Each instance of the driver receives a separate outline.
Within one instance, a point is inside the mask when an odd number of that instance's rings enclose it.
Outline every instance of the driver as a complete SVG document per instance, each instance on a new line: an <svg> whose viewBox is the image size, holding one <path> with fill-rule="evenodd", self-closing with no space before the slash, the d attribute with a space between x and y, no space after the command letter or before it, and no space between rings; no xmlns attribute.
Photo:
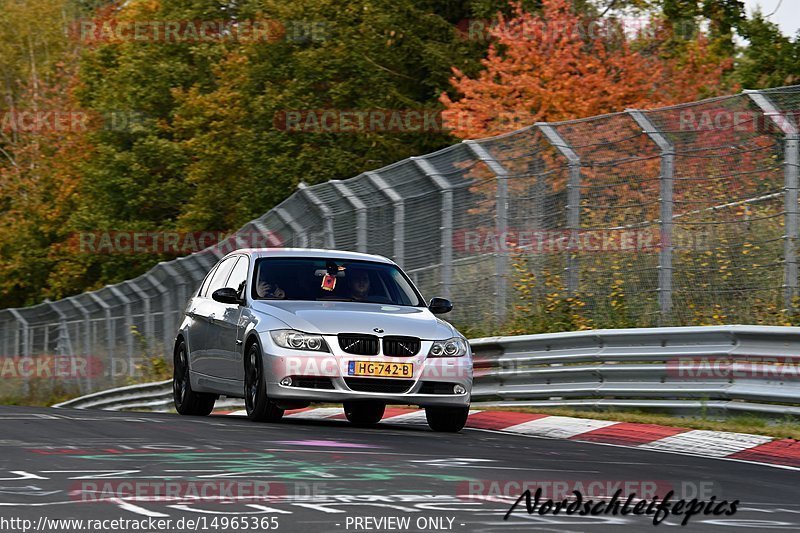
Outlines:
<svg viewBox="0 0 800 533"><path fill-rule="evenodd" d="M256 286L256 292L259 298L269 298L282 299L286 296L285 292L275 283L268 282L266 279L261 279Z"/></svg>
<svg viewBox="0 0 800 533"><path fill-rule="evenodd" d="M368 298L370 287L370 281L368 273L363 270L352 270L347 277L348 285L350 289L351 297L355 300L365 300Z"/></svg>

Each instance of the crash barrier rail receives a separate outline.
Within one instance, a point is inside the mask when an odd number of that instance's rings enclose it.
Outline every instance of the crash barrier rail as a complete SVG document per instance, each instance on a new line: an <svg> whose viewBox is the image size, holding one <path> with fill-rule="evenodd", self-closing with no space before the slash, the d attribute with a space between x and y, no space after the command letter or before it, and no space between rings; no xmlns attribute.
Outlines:
<svg viewBox="0 0 800 533"><path fill-rule="evenodd" d="M475 376L472 397L474 406L503 406L664 409L698 414L704 411L748 412L775 415L800 415L800 327L742 326L721 326L601 330L475 339L470 341L473 352ZM172 401L171 381L115 389L74 399L55 407L168 410ZM242 404L240 400L228 400L217 407Z"/></svg>

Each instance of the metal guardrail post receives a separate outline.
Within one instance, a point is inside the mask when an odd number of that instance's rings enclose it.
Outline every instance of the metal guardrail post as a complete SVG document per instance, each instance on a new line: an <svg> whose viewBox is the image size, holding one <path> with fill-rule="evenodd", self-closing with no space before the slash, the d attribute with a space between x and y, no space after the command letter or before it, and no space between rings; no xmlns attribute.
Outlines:
<svg viewBox="0 0 800 533"><path fill-rule="evenodd" d="M399 266L403 267L404 257L405 219L405 207L403 198L375 171L365 172L367 177L375 186L379 191L385 195L392 203L394 207L393 259Z"/></svg>
<svg viewBox="0 0 800 533"><path fill-rule="evenodd" d="M664 325L670 322L672 307L672 292L673 270L672 262L673 246L672 238L674 225L673 218L674 204L673 197L675 148L665 135L658 131L656 127L644 113L643 111L630 109L626 111L659 148L661 152L660 195L660 214L661 236L659 263L659 285L658 289L660 312L660 324Z"/></svg>
<svg viewBox="0 0 800 533"><path fill-rule="evenodd" d="M131 300L116 286L111 285L107 287L113 295L123 303L125 317L125 337L128 362L128 371L133 373L134 365L133 351L134 353L132 329L133 325L131 313Z"/></svg>
<svg viewBox="0 0 800 533"><path fill-rule="evenodd" d="M505 250L507 231L508 185L508 172L482 145L475 141L464 141L476 157L487 165L497 178L496 203L496 230L501 248L496 255L495 270L495 295L497 323L502 323L506 320L507 306L507 292L508 256Z"/></svg>
<svg viewBox="0 0 800 533"><path fill-rule="evenodd" d="M299 240L298 247L303 248L307 247L308 241L306 233L304 229L284 208L276 207L274 211L282 221L290 227Z"/></svg>
<svg viewBox="0 0 800 533"><path fill-rule="evenodd" d="M440 283L442 296L450 299L453 274L453 193L451 183L440 174L430 162L424 158L412 157L411 159L432 181L439 190L442 198L442 206L440 256L442 268Z"/></svg>
<svg viewBox="0 0 800 533"><path fill-rule="evenodd" d="M315 207L320 213L324 222L324 229L325 247L329 249L336 249L335 236L333 226L333 214L331 210L304 182L300 182L297 187L301 192Z"/></svg>
<svg viewBox="0 0 800 533"><path fill-rule="evenodd" d="M798 272L797 249L800 217L798 211L798 172L800 172L800 132L792 117L780 111L767 95L759 91L744 91L766 116L770 118L785 136L784 185L785 192L784 276L785 306L787 310L794 310L798 293Z"/></svg>
<svg viewBox="0 0 800 533"><path fill-rule="evenodd" d="M566 267L567 289L570 295L574 295L578 289L580 277L580 266L576 251L572 248L574 243L578 242L580 226L581 180L581 163L580 158L563 137L553 126L546 123L537 123L536 125L550 144L554 147L567 159L569 168L569 176L567 184L567 227L570 232L570 245L568 249L567 263Z"/></svg>
<svg viewBox="0 0 800 533"><path fill-rule="evenodd" d="M347 202L354 210L356 217L356 244L358 252L367 253L367 211L366 206L361 199L356 196L342 181L336 180L331 180L330 183L333 187Z"/></svg>

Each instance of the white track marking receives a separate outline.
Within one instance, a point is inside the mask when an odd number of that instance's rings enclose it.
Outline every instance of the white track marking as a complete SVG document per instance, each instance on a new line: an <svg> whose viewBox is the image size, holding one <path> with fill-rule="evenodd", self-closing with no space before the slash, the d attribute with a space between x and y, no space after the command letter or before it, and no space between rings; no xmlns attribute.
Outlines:
<svg viewBox="0 0 800 533"><path fill-rule="evenodd" d="M568 438L597 429L617 424L618 422L557 416L547 416L547 417L534 420L509 427L502 430L503 432L520 433L528 435L552 438Z"/></svg>
<svg viewBox="0 0 800 533"><path fill-rule="evenodd" d="M342 408L319 408L307 411L285 415L284 418L296 418L313 420L311 419L326 419L343 413Z"/></svg>
<svg viewBox="0 0 800 533"><path fill-rule="evenodd" d="M723 457L773 441L771 437L747 434L699 430L694 430L663 438L656 441L638 446L641 449L679 452L714 457Z"/></svg>

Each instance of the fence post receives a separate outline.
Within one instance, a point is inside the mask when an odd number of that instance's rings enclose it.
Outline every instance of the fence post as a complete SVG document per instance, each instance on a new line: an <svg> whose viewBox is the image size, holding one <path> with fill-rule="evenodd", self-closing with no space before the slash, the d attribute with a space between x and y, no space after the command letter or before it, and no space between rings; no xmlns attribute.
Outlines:
<svg viewBox="0 0 800 533"><path fill-rule="evenodd" d="M294 234L298 236L299 242L298 247L303 248L307 247L308 241L306 233L304 229L284 208L277 207L273 209L280 219L291 228Z"/></svg>
<svg viewBox="0 0 800 533"><path fill-rule="evenodd" d="M131 288L140 298L143 302L144 306L143 313L144 328L143 337L149 341L154 337L154 327L151 304L151 298L134 280L127 280L121 284L123 284Z"/></svg>
<svg viewBox="0 0 800 533"><path fill-rule="evenodd" d="M337 192L344 198L354 211L356 216L356 248L358 252L367 253L367 213L366 206L361 199L356 196L342 181L336 180L331 180L330 183Z"/></svg>
<svg viewBox="0 0 800 533"><path fill-rule="evenodd" d="M114 356L116 339L115 332L115 325L111 316L111 309L109 304L94 292L89 292L88 294L99 306L103 308L106 319L106 327L107 347L109 358L110 367L109 368L109 378L113 383L114 361Z"/></svg>
<svg viewBox="0 0 800 533"><path fill-rule="evenodd" d="M319 198L304 182L301 182L297 185L301 192L321 213L324 223L324 234L325 242L324 247L331 249L336 249L335 239L335 235L333 227L333 214L329 207L323 202Z"/></svg>
<svg viewBox="0 0 800 533"><path fill-rule="evenodd" d="M267 247L282 247L283 245L282 241L271 231L261 219L254 219L251 223L261 234L267 238Z"/></svg>
<svg viewBox="0 0 800 533"><path fill-rule="evenodd" d="M84 305L79 302L77 296L73 296L65 299L68 302L76 309L80 312L84 319L84 327L85 331L84 336L84 354L87 358L87 377L86 375L87 390L92 393L92 373L94 369L93 365L91 365L92 360L91 347L91 320L89 311Z"/></svg>
<svg viewBox="0 0 800 533"><path fill-rule="evenodd" d="M393 259L398 265L403 266L404 258L404 247L405 231L404 227L405 217L404 200L376 171L364 172L367 177L375 186L379 191L385 195L392 203L394 207Z"/></svg>
<svg viewBox="0 0 800 533"><path fill-rule="evenodd" d="M785 209L784 220L785 224L784 247L784 288L785 308L791 312L795 307L795 299L798 295L798 264L797 259L798 225L798 173L800 169L800 131L790 116L781 112L766 94L758 91L744 91L761 110L764 114L772 120L785 136L784 184L785 194Z"/></svg>
<svg viewBox="0 0 800 533"><path fill-rule="evenodd" d="M659 285L658 289L660 313L660 325L664 326L670 323L672 307L672 293L673 269L672 265L673 245L672 239L673 231L673 216L674 206L673 195L675 150L673 144L662 134L642 111L630 109L626 111L659 148L661 152L660 191L660 213L661 237L659 261Z"/></svg>
<svg viewBox="0 0 800 533"><path fill-rule="evenodd" d="M566 268L567 290L571 296L577 292L580 278L580 265L574 245L579 239L580 222L581 184L581 161L578 155L554 127L546 123L537 123L536 125L550 144L554 147L567 159L569 168L569 176L567 184L567 227L570 233Z"/></svg>
<svg viewBox="0 0 800 533"><path fill-rule="evenodd" d="M128 371L132 373L134 368L134 358L133 354L134 350L133 343L132 327L133 325L131 313L131 301L118 287L111 285L107 287L114 296L123 303L125 317L125 336L128 364Z"/></svg>
<svg viewBox="0 0 800 533"><path fill-rule="evenodd" d="M497 178L496 203L496 229L500 249L496 255L495 268L495 296L497 321L502 324L506 320L507 306L507 291L508 255L505 251L507 231L508 185L508 172L482 145L475 141L464 141L476 157L487 165Z"/></svg>
<svg viewBox="0 0 800 533"><path fill-rule="evenodd" d="M440 253L442 269L440 281L442 297L450 298L453 274L453 193L451 183L440 174L426 158L412 157L411 159L433 182L440 192L442 199L441 238Z"/></svg>
<svg viewBox="0 0 800 533"><path fill-rule="evenodd" d="M175 334L176 327L173 323L173 315L171 298L169 289L162 284L153 274L153 268L143 275L151 284L160 293L163 325L163 330L164 352L168 354L171 353L172 343L171 341ZM163 267L164 263L158 264Z"/></svg>
<svg viewBox="0 0 800 533"><path fill-rule="evenodd" d="M30 326L28 321L21 315L17 309L13 308L9 308L8 310L14 317L18 323L17 333L19 332L21 327L22 337L22 350L20 353L19 342L18 338L15 346L14 355L19 356L21 355L27 358L31 356L30 335Z"/></svg>

